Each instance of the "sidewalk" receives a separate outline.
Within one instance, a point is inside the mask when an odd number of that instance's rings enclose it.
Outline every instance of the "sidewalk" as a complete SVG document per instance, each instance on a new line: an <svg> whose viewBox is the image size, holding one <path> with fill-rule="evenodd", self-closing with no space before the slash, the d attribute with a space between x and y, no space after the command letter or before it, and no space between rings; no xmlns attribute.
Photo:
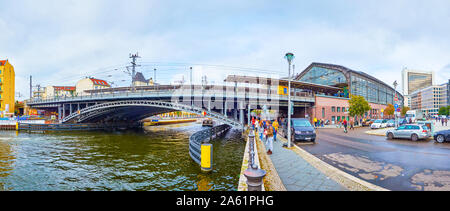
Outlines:
<svg viewBox="0 0 450 211"><path fill-rule="evenodd" d="M274 148L273 153L270 157L284 185L288 191L343 191L348 190L333 180L329 178L312 166L309 163L299 156L293 151L282 147L283 141L282 143L279 139L274 142Z"/></svg>

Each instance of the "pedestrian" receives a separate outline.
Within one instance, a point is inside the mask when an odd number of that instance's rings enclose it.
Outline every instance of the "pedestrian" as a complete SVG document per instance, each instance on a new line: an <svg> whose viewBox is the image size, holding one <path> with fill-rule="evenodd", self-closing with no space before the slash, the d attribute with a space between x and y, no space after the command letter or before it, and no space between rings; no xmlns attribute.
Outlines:
<svg viewBox="0 0 450 211"><path fill-rule="evenodd" d="M314 119L314 126L317 127L317 121L318 121L316 117Z"/></svg>
<svg viewBox="0 0 450 211"><path fill-rule="evenodd" d="M443 118L441 118L441 125L444 126L445 119Z"/></svg>
<svg viewBox="0 0 450 211"><path fill-rule="evenodd" d="M269 127L267 130L267 140L266 145L268 149L267 154L270 155L273 153L273 140L274 132L273 127Z"/></svg>
<svg viewBox="0 0 450 211"><path fill-rule="evenodd" d="M276 118L274 122L272 125L273 129L274 129L273 133L274 137L274 141L277 141L277 135L279 124Z"/></svg>
<svg viewBox="0 0 450 211"><path fill-rule="evenodd" d="M350 124L349 122L350 126L350 130L354 130L354 124L353 120L350 120Z"/></svg>
<svg viewBox="0 0 450 211"><path fill-rule="evenodd" d="M255 127L255 119L253 116L251 121L252 123L252 128L254 131Z"/></svg>
<svg viewBox="0 0 450 211"><path fill-rule="evenodd" d="M342 123L344 127L344 132L347 133L347 122L345 118L342 122Z"/></svg>
<svg viewBox="0 0 450 211"><path fill-rule="evenodd" d="M445 120L445 126L447 126L448 119L446 117Z"/></svg>

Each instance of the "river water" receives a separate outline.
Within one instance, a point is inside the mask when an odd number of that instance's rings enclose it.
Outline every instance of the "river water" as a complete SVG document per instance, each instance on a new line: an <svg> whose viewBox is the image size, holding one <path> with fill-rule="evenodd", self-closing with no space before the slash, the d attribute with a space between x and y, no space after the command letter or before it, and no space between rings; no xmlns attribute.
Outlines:
<svg viewBox="0 0 450 211"><path fill-rule="evenodd" d="M0 131L0 190L28 191L39 190L150 190L221 190L232 191L237 189L240 171L245 144L239 130L230 130L224 137L213 141L214 161L214 170L209 173L202 173L198 164L190 158L188 150L188 139L191 134L202 129L202 125L195 123L189 123L167 126L148 127L140 131L110 132L56 132L44 134L34 133L16 133L16 131Z"/></svg>

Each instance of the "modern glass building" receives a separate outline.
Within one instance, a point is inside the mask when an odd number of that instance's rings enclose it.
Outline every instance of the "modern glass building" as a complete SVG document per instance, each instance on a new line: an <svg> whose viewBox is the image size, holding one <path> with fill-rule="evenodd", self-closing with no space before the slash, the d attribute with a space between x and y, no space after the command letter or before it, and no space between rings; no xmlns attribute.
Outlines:
<svg viewBox="0 0 450 211"><path fill-rule="evenodd" d="M446 84L429 86L423 89L417 90L410 94L411 102L411 110L421 110L423 114L428 115L437 115L441 107L445 107L449 105L448 97L449 95L448 90L449 85L447 82Z"/></svg>
<svg viewBox="0 0 450 211"><path fill-rule="evenodd" d="M405 98L405 100L404 104L407 106L411 107L411 99L410 94L411 94L416 91L428 87L432 86L434 83L435 78L434 76L434 72L430 71L431 72L421 71L408 69L404 68L402 72L402 80L403 94Z"/></svg>
<svg viewBox="0 0 450 211"><path fill-rule="evenodd" d="M385 105L390 104L394 104L394 97L396 92L400 104L403 105L403 95L396 91L390 86L376 78L360 71L357 71L338 65L322 63L313 63L294 78L298 81L312 83L338 87L342 89L342 92L337 97L341 97L348 98L350 94L362 96L369 102L372 103Z"/></svg>

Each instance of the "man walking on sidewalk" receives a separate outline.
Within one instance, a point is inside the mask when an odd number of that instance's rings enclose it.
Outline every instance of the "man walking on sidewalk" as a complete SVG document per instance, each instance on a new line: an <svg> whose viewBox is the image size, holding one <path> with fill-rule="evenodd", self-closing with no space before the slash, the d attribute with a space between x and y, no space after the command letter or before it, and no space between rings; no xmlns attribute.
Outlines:
<svg viewBox="0 0 450 211"><path fill-rule="evenodd" d="M274 136L274 141L278 140L277 139L277 137L276 139L277 135L279 124L277 120L276 118L274 122L272 125L272 126L274 130L273 134L274 134L273 138Z"/></svg>

